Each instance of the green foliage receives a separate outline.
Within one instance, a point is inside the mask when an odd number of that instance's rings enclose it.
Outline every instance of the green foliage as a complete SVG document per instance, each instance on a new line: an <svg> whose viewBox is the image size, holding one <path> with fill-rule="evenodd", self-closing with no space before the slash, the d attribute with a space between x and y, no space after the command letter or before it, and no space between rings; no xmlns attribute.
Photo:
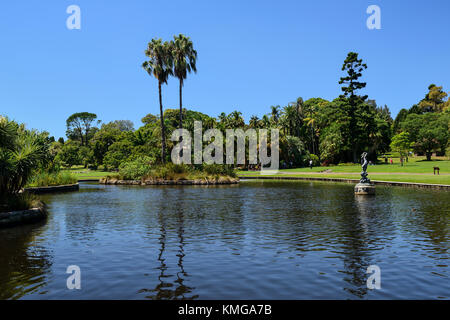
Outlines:
<svg viewBox="0 0 450 320"><path fill-rule="evenodd" d="M131 142L126 140L122 140L124 141L119 141L115 142L109 147L107 152L105 155L103 163L106 168L115 169L119 168L120 164L129 158L130 155L132 154L133 146Z"/></svg>
<svg viewBox="0 0 450 320"><path fill-rule="evenodd" d="M426 95L424 99L420 101L419 106L424 112L441 112L448 108L450 101L446 100L448 94L442 90L443 86L436 86L435 84L431 84L428 88L429 92Z"/></svg>
<svg viewBox="0 0 450 320"><path fill-rule="evenodd" d="M76 141L68 140L61 148L60 152L57 155L57 160L61 161L64 166L69 167L80 164L82 163L82 159L79 152L80 148L80 144Z"/></svg>
<svg viewBox="0 0 450 320"><path fill-rule="evenodd" d="M293 166L300 166L304 165L306 159L310 157L309 153L306 149L304 144L298 137L292 136L282 136L280 140L280 159L290 167Z"/></svg>
<svg viewBox="0 0 450 320"><path fill-rule="evenodd" d="M26 186L29 187L34 187L55 186L73 184L77 182L77 178L71 173L66 171L59 172L55 172L51 173L47 172L41 172L34 175L32 177Z"/></svg>
<svg viewBox="0 0 450 320"><path fill-rule="evenodd" d="M209 175L218 176L226 176L235 177L236 175L234 170L232 166L228 165L212 164L204 164L200 167L199 168L200 172L204 172Z"/></svg>
<svg viewBox="0 0 450 320"><path fill-rule="evenodd" d="M444 153L449 141L449 136L450 114L446 113L430 113L432 112L420 115L416 114L410 114L402 124L402 129L408 132L413 143L413 149L418 153L425 153L427 160L431 160L431 155L433 152L440 151Z"/></svg>
<svg viewBox="0 0 450 320"><path fill-rule="evenodd" d="M46 167L51 160L51 156L49 152L50 140L47 133L39 133L36 131L32 131L25 129L24 125L20 125L3 117L0 117L0 130L2 134L0 149L0 196L4 197L8 195L15 194L19 192L29 180L33 173L37 170Z"/></svg>
<svg viewBox="0 0 450 320"><path fill-rule="evenodd" d="M358 59L358 53L353 52L349 52L346 58L342 67L342 71L347 71L347 76L340 78L339 84L344 84L348 85L341 88L345 96L351 98L355 96L355 91L366 87L366 83L357 81L362 75L362 71L367 68L366 64L362 62L362 59ZM362 98L364 100L368 97L366 96Z"/></svg>
<svg viewBox="0 0 450 320"><path fill-rule="evenodd" d="M401 132L393 137L392 139L391 146L391 150L399 152L400 156L402 157L406 157L412 146L412 142L411 142L409 133L407 132Z"/></svg>
<svg viewBox="0 0 450 320"><path fill-rule="evenodd" d="M29 193L19 193L17 194L11 194L6 196L0 194L0 212L6 212L13 211L26 210L30 208L37 207L40 203L36 196Z"/></svg>
<svg viewBox="0 0 450 320"><path fill-rule="evenodd" d="M319 166L320 165L320 161L318 156L314 154L310 154L309 156L310 160L314 161L313 162L314 167L315 166Z"/></svg>
<svg viewBox="0 0 450 320"><path fill-rule="evenodd" d="M93 113L85 112L81 112L79 113L75 113L70 116L66 121L66 128L67 126L66 134L68 138L77 141L79 141L81 145L87 146L90 139L94 134L97 128L93 127L93 122L97 119L97 115ZM98 123L101 121L97 121L97 125Z"/></svg>
<svg viewBox="0 0 450 320"><path fill-rule="evenodd" d="M128 180L137 180L149 174L153 163L150 157L143 156L141 157L136 157L133 161L127 162L120 164L119 169L119 174L123 179Z"/></svg>

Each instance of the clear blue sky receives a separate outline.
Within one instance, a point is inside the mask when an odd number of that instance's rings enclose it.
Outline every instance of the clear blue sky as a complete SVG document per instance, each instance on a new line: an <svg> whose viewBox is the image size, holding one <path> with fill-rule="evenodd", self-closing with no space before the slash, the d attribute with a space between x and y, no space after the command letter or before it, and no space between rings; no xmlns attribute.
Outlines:
<svg viewBox="0 0 450 320"><path fill-rule="evenodd" d="M34 128L48 131L57 138L65 135L65 120L71 113L84 111L95 112L103 122L119 119L133 120L135 127L141 126L140 119L148 113L159 114L157 82L141 69L147 42L157 36L169 41L174 34L183 33L191 37L198 52L198 73L189 76L184 88L184 106L213 116L239 109L247 122L252 113L261 116L268 112L271 105L285 105L300 96L304 98L319 97L331 100L341 93L338 81L342 73L340 69L347 52L356 50L368 65L363 79L368 83L364 93L382 105L387 104L394 116L403 107L409 107L423 98L430 83L435 83L450 91L450 25L449 20L450 0L422 1L379 0L251 1L154 1L110 1L90 0L28 1L16 0L3 3L0 10L0 113ZM174 78L163 89L164 108L178 108L178 83ZM81 30L67 30L66 25L66 9L71 3L81 7ZM366 9L371 3L381 7L381 30L368 30L366 26Z"/></svg>

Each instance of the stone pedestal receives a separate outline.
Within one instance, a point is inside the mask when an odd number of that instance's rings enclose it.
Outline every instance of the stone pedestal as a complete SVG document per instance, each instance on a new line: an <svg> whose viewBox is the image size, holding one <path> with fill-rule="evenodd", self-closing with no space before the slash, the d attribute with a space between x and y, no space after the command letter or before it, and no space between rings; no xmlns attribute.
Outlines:
<svg viewBox="0 0 450 320"><path fill-rule="evenodd" d="M370 183L358 183L355 187L355 194L360 195L374 195L375 193L375 185Z"/></svg>

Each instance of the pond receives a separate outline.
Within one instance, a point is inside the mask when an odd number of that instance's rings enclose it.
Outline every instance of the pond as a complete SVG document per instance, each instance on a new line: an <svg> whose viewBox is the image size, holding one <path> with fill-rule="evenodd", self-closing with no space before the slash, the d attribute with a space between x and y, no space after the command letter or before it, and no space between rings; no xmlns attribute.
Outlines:
<svg viewBox="0 0 450 320"><path fill-rule="evenodd" d="M239 185L219 186L109 186L84 183L78 192L42 196L49 207L50 216L45 223L0 230L0 299L450 299L449 248L450 192L379 186L375 197L354 196L352 184L287 181L242 181ZM69 276L66 271L70 265L80 266L81 274L81 290L68 290L66 283ZM369 265L377 265L381 271L381 289L368 289L366 281L370 274L366 272Z"/></svg>

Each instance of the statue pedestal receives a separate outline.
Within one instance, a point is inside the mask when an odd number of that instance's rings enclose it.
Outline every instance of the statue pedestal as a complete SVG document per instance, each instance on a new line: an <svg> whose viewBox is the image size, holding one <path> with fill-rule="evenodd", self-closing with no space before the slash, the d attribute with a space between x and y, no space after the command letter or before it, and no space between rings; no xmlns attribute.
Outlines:
<svg viewBox="0 0 450 320"><path fill-rule="evenodd" d="M358 195L374 195L375 193L375 185L370 183L358 183L355 187L355 194Z"/></svg>

